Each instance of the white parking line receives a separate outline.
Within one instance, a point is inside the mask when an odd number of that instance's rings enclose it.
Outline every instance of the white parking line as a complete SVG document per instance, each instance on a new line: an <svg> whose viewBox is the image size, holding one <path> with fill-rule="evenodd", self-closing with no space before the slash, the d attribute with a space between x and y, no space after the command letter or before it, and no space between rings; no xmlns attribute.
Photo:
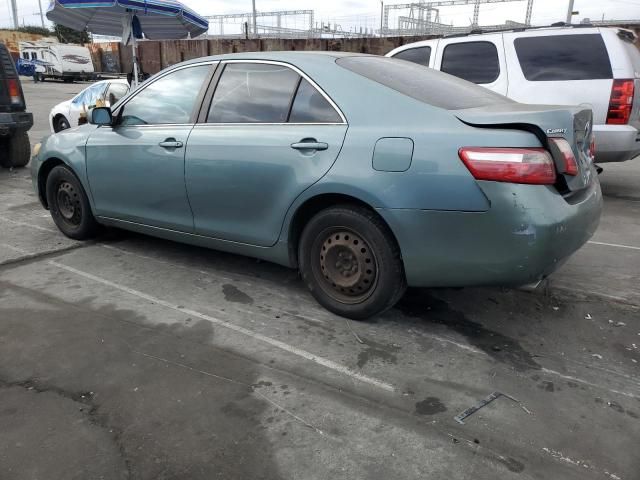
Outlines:
<svg viewBox="0 0 640 480"><path fill-rule="evenodd" d="M618 248L629 249L636 250L640 250L640 247L626 245L609 243L593 241L588 241L589 245L590 244L613 247Z"/></svg>
<svg viewBox="0 0 640 480"><path fill-rule="evenodd" d="M49 264L77 275L159 305L194 317L202 319L237 332L313 362L359 381L389 392L395 392L395 386L360 373L346 366L321 357L286 343L266 336L248 329L206 314L186 308L182 308L177 305L97 276L50 260Z"/></svg>

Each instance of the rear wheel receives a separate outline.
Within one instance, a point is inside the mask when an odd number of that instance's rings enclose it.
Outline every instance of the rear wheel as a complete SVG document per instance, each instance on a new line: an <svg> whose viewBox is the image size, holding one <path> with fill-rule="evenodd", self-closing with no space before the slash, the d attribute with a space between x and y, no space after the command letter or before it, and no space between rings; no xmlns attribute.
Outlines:
<svg viewBox="0 0 640 480"><path fill-rule="evenodd" d="M301 274L310 291L319 303L329 310L339 315L355 319L364 319L383 312L393 306L400 298L407 288L399 249L389 229L376 214L365 208L353 205L330 207L320 212L309 221L302 234L299 249L299 261Z"/></svg>
<svg viewBox="0 0 640 480"><path fill-rule="evenodd" d="M2 166L7 168L14 167L18 168L26 166L29 162L30 158L30 144L27 132L20 132L2 141L0 145L0 162Z"/></svg>
<svg viewBox="0 0 640 480"><path fill-rule="evenodd" d="M68 237L78 240L83 240L91 238L97 233L98 225L93 216L87 196L80 182L74 174L68 167L60 165L53 168L47 178L46 187L46 196L51 215L58 228Z"/></svg>

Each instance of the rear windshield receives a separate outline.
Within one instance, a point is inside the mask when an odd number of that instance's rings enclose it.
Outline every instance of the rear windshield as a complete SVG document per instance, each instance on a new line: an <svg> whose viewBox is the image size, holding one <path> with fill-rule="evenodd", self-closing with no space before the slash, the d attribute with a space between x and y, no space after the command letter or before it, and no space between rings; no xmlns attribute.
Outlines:
<svg viewBox="0 0 640 480"><path fill-rule="evenodd" d="M387 57L367 56L350 56L339 58L336 63L340 66L410 97L433 106L449 110L454 110L478 107L494 104L513 103L510 99L487 89L445 73L408 62Z"/></svg>
<svg viewBox="0 0 640 480"><path fill-rule="evenodd" d="M609 79L613 77L608 54L603 40L600 34L577 34L573 35L564 35L525 37L516 38L514 42L516 52L525 78L530 81L547 81Z"/></svg>

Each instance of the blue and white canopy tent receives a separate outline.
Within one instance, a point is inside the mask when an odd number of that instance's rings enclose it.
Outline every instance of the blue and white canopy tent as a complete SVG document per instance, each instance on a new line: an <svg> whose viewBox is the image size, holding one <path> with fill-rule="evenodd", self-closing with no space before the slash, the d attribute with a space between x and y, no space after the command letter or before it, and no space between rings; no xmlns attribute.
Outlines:
<svg viewBox="0 0 640 480"><path fill-rule="evenodd" d="M136 49L136 40L143 37L151 40L192 38L207 32L209 24L206 19L176 0L51 0L46 16L52 22L77 30L85 30L95 34L115 36L121 36L125 45L131 44L133 49L134 87L137 86L138 68Z"/></svg>

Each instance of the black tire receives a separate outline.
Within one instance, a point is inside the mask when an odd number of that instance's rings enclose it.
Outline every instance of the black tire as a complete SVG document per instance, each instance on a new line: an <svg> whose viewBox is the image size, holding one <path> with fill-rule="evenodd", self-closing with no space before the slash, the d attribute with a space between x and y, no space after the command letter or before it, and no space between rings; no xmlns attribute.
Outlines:
<svg viewBox="0 0 640 480"><path fill-rule="evenodd" d="M348 318L359 320L368 318L388 310L400 299L406 289L406 282L399 248L390 230L374 212L356 205L339 205L320 211L305 226L299 244L299 265L302 278L316 300L329 311Z"/></svg>
<svg viewBox="0 0 640 480"><path fill-rule="evenodd" d="M2 141L0 145L0 163L2 167L9 168L20 168L25 166L29 163L30 157L30 142L27 132L20 132Z"/></svg>
<svg viewBox="0 0 640 480"><path fill-rule="evenodd" d="M5 168L9 168L10 166L9 162L8 145L8 139L0 137L0 167Z"/></svg>
<svg viewBox="0 0 640 480"><path fill-rule="evenodd" d="M39 81L41 82L45 82L46 79L44 74L40 73L39 75L38 73Z"/></svg>
<svg viewBox="0 0 640 480"><path fill-rule="evenodd" d="M80 182L72 171L67 166L59 165L52 169L46 181L46 198L52 218L57 226L67 237L78 240L84 240L94 237L98 229L98 224L93 216L87 196Z"/></svg>
<svg viewBox="0 0 640 480"><path fill-rule="evenodd" d="M54 130L56 133L70 128L70 125L68 120L62 115L60 115L55 121Z"/></svg>

